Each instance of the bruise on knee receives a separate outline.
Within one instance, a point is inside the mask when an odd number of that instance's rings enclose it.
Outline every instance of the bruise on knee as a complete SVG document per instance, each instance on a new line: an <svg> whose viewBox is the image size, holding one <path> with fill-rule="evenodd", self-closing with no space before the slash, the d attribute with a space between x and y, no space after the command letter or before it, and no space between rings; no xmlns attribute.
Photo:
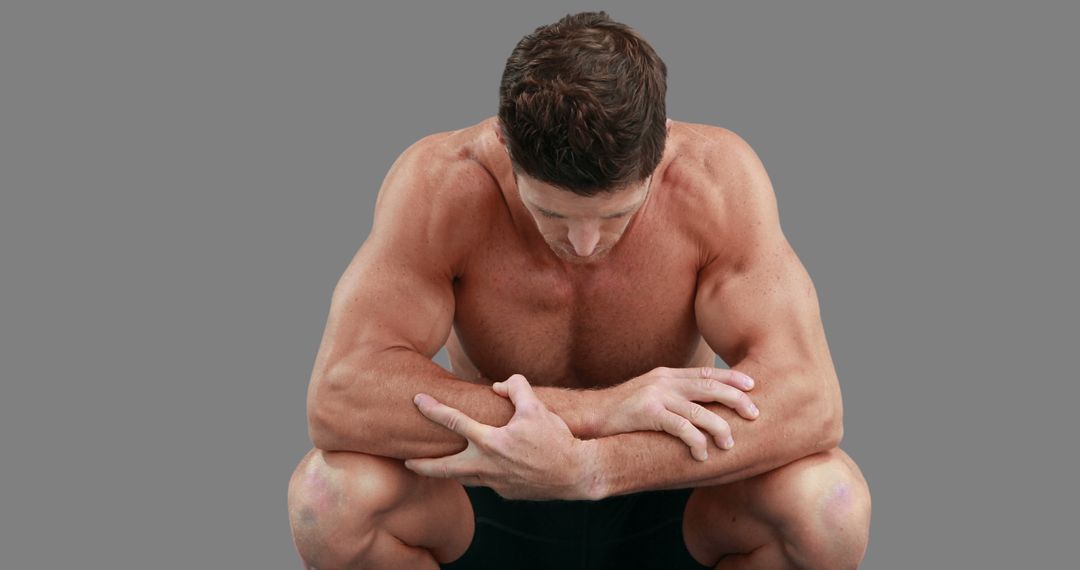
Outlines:
<svg viewBox="0 0 1080 570"><path fill-rule="evenodd" d="M345 499L341 482L325 470L310 468L305 471L302 477L302 486L305 491L305 504L313 508L315 512L325 513L329 511L343 506Z"/></svg>
<svg viewBox="0 0 1080 570"><path fill-rule="evenodd" d="M296 511L294 519L295 523L306 526L315 526L319 519L342 509L345 502L345 496L341 483L332 474L316 465L309 463L298 476L294 482L294 487L290 501Z"/></svg>
<svg viewBox="0 0 1080 570"><path fill-rule="evenodd" d="M840 461L832 468L824 478L825 486L819 505L819 512L827 525L837 529L852 525L865 523L869 517L870 500L865 481L856 467L851 466L846 462Z"/></svg>
<svg viewBox="0 0 1080 570"><path fill-rule="evenodd" d="M859 479L848 477L831 477L820 497L817 511L821 528L814 534L817 542L811 549L834 563L840 560L860 560L865 551L869 528L869 506L867 494L862 487Z"/></svg>
<svg viewBox="0 0 1080 570"><path fill-rule="evenodd" d="M322 558L321 533L319 529L318 518L313 508L306 505L299 508L293 515L292 520L294 541L297 549L304 561L317 560Z"/></svg>
<svg viewBox="0 0 1080 570"><path fill-rule="evenodd" d="M832 528L842 528L845 524L850 522L855 509L855 498L851 483L846 481L838 481L831 484L822 497L819 509L825 523Z"/></svg>
<svg viewBox="0 0 1080 570"><path fill-rule="evenodd" d="M294 478L293 487L290 491L290 515L295 545L305 563L318 563L327 557L325 540L334 533L330 525L340 524L340 514L344 509L346 499L341 483L316 460L305 464Z"/></svg>

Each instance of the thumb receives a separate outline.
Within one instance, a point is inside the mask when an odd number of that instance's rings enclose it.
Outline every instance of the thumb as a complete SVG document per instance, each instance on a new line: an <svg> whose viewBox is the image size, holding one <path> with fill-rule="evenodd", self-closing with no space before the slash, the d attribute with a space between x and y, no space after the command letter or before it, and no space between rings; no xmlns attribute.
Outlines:
<svg viewBox="0 0 1080 570"><path fill-rule="evenodd" d="M508 396L514 404L517 412L524 412L531 413L543 408L543 404L537 397L528 381L523 375L515 374L506 380L503 384Z"/></svg>
<svg viewBox="0 0 1080 570"><path fill-rule="evenodd" d="M493 383L492 386L493 390L499 395L505 397L509 397L509 390L508 385L511 379L518 377L524 378L524 376L520 374L514 374L506 380Z"/></svg>

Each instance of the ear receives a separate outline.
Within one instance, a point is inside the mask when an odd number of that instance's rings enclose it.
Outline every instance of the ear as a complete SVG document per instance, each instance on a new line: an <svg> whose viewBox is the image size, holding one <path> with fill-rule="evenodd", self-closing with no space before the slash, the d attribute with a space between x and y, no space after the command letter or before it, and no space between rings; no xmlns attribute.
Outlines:
<svg viewBox="0 0 1080 570"><path fill-rule="evenodd" d="M501 146L506 147L506 142L503 137L502 130L501 126L497 120L494 124L493 129Z"/></svg>
<svg viewBox="0 0 1080 570"><path fill-rule="evenodd" d="M673 123L673 121L669 118L667 118L666 123L666 127L669 132L671 127Z"/></svg>

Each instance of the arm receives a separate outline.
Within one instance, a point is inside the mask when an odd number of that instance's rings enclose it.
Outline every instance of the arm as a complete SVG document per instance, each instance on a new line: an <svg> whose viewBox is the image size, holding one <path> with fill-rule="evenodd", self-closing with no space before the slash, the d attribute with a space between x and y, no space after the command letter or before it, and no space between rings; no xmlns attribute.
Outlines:
<svg viewBox="0 0 1080 570"><path fill-rule="evenodd" d="M408 148L392 166L379 193L371 233L342 276L333 292L328 320L313 369L308 392L309 434L315 446L325 450L346 450L397 458L428 457L453 454L466 448L466 439L427 420L415 407L411 398L419 392L430 394L489 425L503 426L515 412L512 404L487 387L463 381L430 360L449 336L454 310L453 281L469 247L488 224L480 222L493 180L474 162L441 158L436 139L429 137ZM571 390L540 388L536 394L577 433L583 428Z"/></svg>
<svg viewBox="0 0 1080 570"><path fill-rule="evenodd" d="M733 213L726 218L740 222L718 236L726 245L726 254L712 258L700 272L695 311L699 328L708 345L735 369L748 375L757 382L751 396L762 413L751 423L729 409L712 403L704 406L730 423L736 445L725 452L710 444L708 459L703 462L693 460L679 441L660 433L638 432L607 437L591 441L595 456L592 496L603 497L653 489L693 487L728 483L763 473L806 456L835 447L842 437L842 409L839 385L824 334L816 292L808 274L781 231L774 192L760 161L745 142L734 135L728 154L734 156L735 166L725 169L717 183L733 194ZM725 251L716 245L710 251Z"/></svg>

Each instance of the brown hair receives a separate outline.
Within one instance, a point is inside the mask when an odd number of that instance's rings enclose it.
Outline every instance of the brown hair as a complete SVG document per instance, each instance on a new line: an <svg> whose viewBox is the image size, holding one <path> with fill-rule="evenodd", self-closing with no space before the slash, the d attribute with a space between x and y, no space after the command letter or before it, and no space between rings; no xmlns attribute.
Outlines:
<svg viewBox="0 0 1080 570"><path fill-rule="evenodd" d="M507 60L500 86L499 123L515 172L584 196L620 190L649 176L660 162L666 139L666 65L649 44L631 27L615 22L604 11L570 14L552 24L538 28L519 42Z"/></svg>

